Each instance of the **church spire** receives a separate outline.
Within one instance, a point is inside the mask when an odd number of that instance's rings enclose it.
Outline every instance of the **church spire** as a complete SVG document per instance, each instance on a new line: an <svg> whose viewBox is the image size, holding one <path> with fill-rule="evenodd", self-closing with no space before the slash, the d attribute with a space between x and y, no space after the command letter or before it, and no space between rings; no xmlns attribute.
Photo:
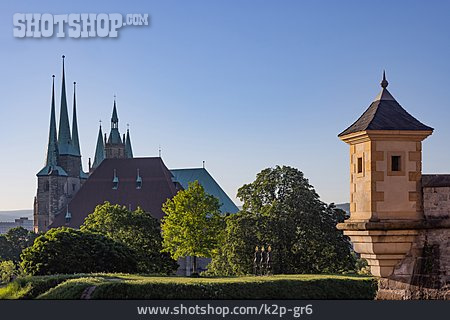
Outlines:
<svg viewBox="0 0 450 320"><path fill-rule="evenodd" d="M57 135L56 128L55 109L55 105L54 82L54 76L53 74L52 87L51 109L50 124L49 133L49 137L47 153L46 166L57 166L59 151L58 153Z"/></svg>
<svg viewBox="0 0 450 320"><path fill-rule="evenodd" d="M133 154L132 149L130 136L129 131L129 129L127 129L127 131L125 143L125 157L128 158L133 158Z"/></svg>
<svg viewBox="0 0 450 320"><path fill-rule="evenodd" d="M118 123L119 119L118 118L116 104L116 99L114 95L114 100L113 111L111 121L111 128L118 128Z"/></svg>
<svg viewBox="0 0 450 320"><path fill-rule="evenodd" d="M72 144L77 155L81 156L79 141L78 129L77 122L76 102L76 82L73 83L74 87L73 106L73 110L72 129Z"/></svg>
<svg viewBox="0 0 450 320"><path fill-rule="evenodd" d="M73 152L69 122L67 106L66 92L65 83L65 70L64 61L65 57L63 54L62 59L63 57L62 82L61 95L60 118L58 134L58 145L60 154L63 155L72 154Z"/></svg>
<svg viewBox="0 0 450 320"><path fill-rule="evenodd" d="M103 136L101 124L100 123L96 148L94 160L94 162L92 166L92 168L95 168L99 166L101 162L105 159L105 149L103 140Z"/></svg>

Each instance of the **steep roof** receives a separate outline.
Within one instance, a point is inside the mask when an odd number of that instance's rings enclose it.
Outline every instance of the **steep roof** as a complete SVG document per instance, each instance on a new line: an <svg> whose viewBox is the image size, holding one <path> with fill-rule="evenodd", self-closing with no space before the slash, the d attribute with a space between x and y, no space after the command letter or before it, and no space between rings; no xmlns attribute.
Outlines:
<svg viewBox="0 0 450 320"><path fill-rule="evenodd" d="M92 213L97 205L107 201L113 204L118 204L123 205L134 210L139 206L154 217L159 219L163 216L162 205L166 200L173 197L178 191L176 185L172 180L172 175L160 158L135 158L131 159L105 159L93 172L79 190L69 204L69 211L71 214L71 220L67 225L71 227L78 228L84 221L88 214ZM51 228L66 225L64 212L56 216ZM114 169L118 180L118 188L113 190ZM140 190L137 186L136 182L138 175L138 169L142 182Z"/></svg>
<svg viewBox="0 0 450 320"><path fill-rule="evenodd" d="M62 83L61 94L60 117L58 135L58 146L60 155L78 155L72 143L68 114L66 93L65 80L65 67L64 62L65 56L61 56L63 57Z"/></svg>
<svg viewBox="0 0 450 320"><path fill-rule="evenodd" d="M196 180L200 183L208 194L212 195L218 198L221 204L222 204L221 209L222 213L235 213L239 211L237 207L234 203L205 168L194 168L190 169L176 169L170 170L173 175L175 180L181 184L184 189L187 189L189 182L192 182Z"/></svg>
<svg viewBox="0 0 450 320"><path fill-rule="evenodd" d="M390 93L387 89L388 83L383 73L382 89L381 91L365 112L349 127L338 135L339 137L356 132L370 130L393 130L432 131L432 128L422 123L411 115L404 109L401 106Z"/></svg>
<svg viewBox="0 0 450 320"><path fill-rule="evenodd" d="M73 109L72 128L72 143L74 150L77 153L75 154L81 156L80 146L79 141L78 127L77 122L76 102L76 82L73 82L74 86L73 105Z"/></svg>
<svg viewBox="0 0 450 320"><path fill-rule="evenodd" d="M57 139L56 125L55 114L55 106L54 83L54 76L53 74L52 87L51 110L49 133L49 138L48 142L46 162L44 167L37 174L37 176L58 175L63 176L67 176L67 173L62 168L58 166L58 159L59 155Z"/></svg>
<svg viewBox="0 0 450 320"><path fill-rule="evenodd" d="M133 158L133 153L132 149L130 136L129 131L129 129L127 129L126 139L124 139L125 145L125 156L128 158Z"/></svg>
<svg viewBox="0 0 450 320"><path fill-rule="evenodd" d="M102 128L100 124L99 129L98 137L96 147L94 161L92 167L95 168L99 166L101 162L105 159L105 153L104 146Z"/></svg>

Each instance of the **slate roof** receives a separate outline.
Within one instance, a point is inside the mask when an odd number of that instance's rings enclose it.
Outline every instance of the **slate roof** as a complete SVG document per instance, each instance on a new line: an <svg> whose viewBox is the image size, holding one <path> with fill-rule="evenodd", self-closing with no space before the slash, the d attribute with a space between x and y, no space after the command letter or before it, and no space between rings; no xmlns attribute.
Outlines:
<svg viewBox="0 0 450 320"><path fill-rule="evenodd" d="M172 175L160 158L154 158L112 159L106 159L102 161L98 168L96 168L70 202L68 209L72 216L70 222L66 225L65 218L65 211L57 215L53 223L50 227L67 226L77 228L83 223L88 214L92 213L97 205L107 201L113 204L118 204L123 205L134 210L139 206L145 211L151 213L152 216L159 219L163 216L162 205L166 200L173 197L182 187L172 181ZM113 183L114 171L115 169L119 182L117 190L113 189ZM142 180L142 185L141 189L136 189L137 169Z"/></svg>
<svg viewBox="0 0 450 320"><path fill-rule="evenodd" d="M178 169L170 170L174 177L174 179L180 183L184 189L187 189L189 182L194 182L196 179L200 183L208 194L212 195L218 198L221 204L221 213L235 213L239 211L237 207L233 202L214 179L205 168L194 168L192 169Z"/></svg>
<svg viewBox="0 0 450 320"><path fill-rule="evenodd" d="M390 93L387 89L387 82L384 77L382 84L382 89L380 93L371 104L367 110L349 127L338 135L339 137L356 132L370 130L408 130L429 131L434 129L428 126L427 126L416 119L405 110L401 106Z"/></svg>

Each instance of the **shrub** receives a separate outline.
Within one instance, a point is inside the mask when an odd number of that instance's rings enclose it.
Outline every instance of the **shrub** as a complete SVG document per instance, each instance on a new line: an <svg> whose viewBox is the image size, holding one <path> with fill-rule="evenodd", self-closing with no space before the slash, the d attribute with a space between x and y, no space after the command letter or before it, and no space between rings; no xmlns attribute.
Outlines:
<svg viewBox="0 0 450 320"><path fill-rule="evenodd" d="M0 262L0 282L7 283L14 279L15 278L20 274L19 269L16 264L12 261L4 261Z"/></svg>
<svg viewBox="0 0 450 320"><path fill-rule="evenodd" d="M25 249L21 255L22 260L21 265L26 274L31 275L66 274L81 273L104 272L135 272L137 269L137 264L134 258L134 252L124 245L116 242L100 234L87 232L64 227L51 229L36 239L32 247Z"/></svg>

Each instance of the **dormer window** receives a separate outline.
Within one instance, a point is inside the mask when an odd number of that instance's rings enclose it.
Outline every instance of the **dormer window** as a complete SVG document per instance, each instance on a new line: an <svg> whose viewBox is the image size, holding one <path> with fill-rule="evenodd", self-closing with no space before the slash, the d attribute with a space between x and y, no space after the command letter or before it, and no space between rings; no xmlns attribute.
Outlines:
<svg viewBox="0 0 450 320"><path fill-rule="evenodd" d="M141 189L142 187L142 178L141 178L139 169L137 169L136 187L136 189Z"/></svg>
<svg viewBox="0 0 450 320"><path fill-rule="evenodd" d="M66 225L67 224L69 224L71 220L71 214L68 210L68 208L65 216Z"/></svg>
<svg viewBox="0 0 450 320"><path fill-rule="evenodd" d="M116 173L116 169L114 169L113 187L111 187L115 190L119 189L118 188L119 183L119 179Z"/></svg>

